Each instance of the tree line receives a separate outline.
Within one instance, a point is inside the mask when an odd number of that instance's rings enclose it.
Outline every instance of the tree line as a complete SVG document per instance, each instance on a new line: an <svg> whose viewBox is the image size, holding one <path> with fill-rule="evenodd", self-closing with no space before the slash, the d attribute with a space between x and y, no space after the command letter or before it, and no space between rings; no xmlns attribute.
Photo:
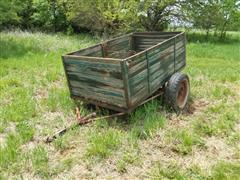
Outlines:
<svg viewBox="0 0 240 180"><path fill-rule="evenodd" d="M140 30L155 31L162 31L169 28L179 28L177 27L204 29L207 36L210 31L214 31L220 38L224 38L228 30L236 31L240 30L240 0L0 0L0 30L12 29L19 28L23 30L37 30L51 32L64 32L68 33L81 32L89 32L100 35L109 35L124 32L128 32Z"/></svg>

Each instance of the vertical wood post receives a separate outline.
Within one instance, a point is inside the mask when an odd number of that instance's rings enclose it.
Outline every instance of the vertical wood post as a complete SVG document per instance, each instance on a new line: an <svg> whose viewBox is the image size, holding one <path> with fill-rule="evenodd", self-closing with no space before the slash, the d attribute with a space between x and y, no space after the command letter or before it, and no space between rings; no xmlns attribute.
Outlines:
<svg viewBox="0 0 240 180"><path fill-rule="evenodd" d="M175 68L176 64L176 36L174 39L174 74L176 71L176 66Z"/></svg>
<svg viewBox="0 0 240 180"><path fill-rule="evenodd" d="M150 69L148 54L147 56L147 52L146 50L145 55L147 63L147 76L148 90L148 94L152 93L151 92L150 81L150 71L149 67Z"/></svg>
<svg viewBox="0 0 240 180"><path fill-rule="evenodd" d="M121 69L123 81L125 96L127 107L129 108L131 107L130 98L130 90L129 83L128 72L127 61L121 61Z"/></svg>
<svg viewBox="0 0 240 180"><path fill-rule="evenodd" d="M69 80L66 68L64 60L64 56L62 56L62 62L64 69L65 74L67 81L68 86L70 94L70 97L72 97L72 92Z"/></svg>

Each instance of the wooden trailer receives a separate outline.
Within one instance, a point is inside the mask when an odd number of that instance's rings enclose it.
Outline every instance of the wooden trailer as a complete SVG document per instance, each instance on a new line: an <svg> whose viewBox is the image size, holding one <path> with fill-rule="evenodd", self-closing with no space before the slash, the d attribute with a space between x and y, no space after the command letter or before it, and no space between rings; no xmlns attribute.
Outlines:
<svg viewBox="0 0 240 180"><path fill-rule="evenodd" d="M165 89L167 83L167 90L168 100L174 108L182 109L186 104L189 92L189 80L187 76L176 72L178 72L186 66L186 40L184 32L136 32L106 41L99 44L64 55L62 59L66 75L71 97L75 99L79 99L87 103L93 104L117 111L129 113L148 99L154 96L161 89Z"/></svg>

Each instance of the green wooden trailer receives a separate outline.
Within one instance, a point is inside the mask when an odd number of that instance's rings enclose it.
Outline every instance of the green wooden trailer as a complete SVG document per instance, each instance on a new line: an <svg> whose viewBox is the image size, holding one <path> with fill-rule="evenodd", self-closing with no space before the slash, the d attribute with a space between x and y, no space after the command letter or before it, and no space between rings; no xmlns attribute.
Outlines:
<svg viewBox="0 0 240 180"><path fill-rule="evenodd" d="M158 97L159 92L165 91L167 102L175 109L183 109L186 104L189 92L189 80L186 74L177 73L186 66L186 40L184 32L136 32L106 41L99 44L64 55L62 59L69 88L72 99L78 99L90 104L94 104L100 106L113 110L121 112L129 113L144 102L154 97Z"/></svg>

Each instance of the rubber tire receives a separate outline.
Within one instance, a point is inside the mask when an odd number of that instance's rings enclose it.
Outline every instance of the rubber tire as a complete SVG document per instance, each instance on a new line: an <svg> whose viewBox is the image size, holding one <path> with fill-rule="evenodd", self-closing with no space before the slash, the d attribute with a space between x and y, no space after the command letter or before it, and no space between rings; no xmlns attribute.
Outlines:
<svg viewBox="0 0 240 180"><path fill-rule="evenodd" d="M189 77L185 74L183 74L178 72L174 74L173 74L167 83L165 87L165 103L167 103L167 105L171 107L177 112L181 111L186 107L190 92L190 88ZM183 106L181 107L178 105L177 98L180 87L182 82L184 81L186 80L188 85L187 88L187 94L184 99L185 102Z"/></svg>

